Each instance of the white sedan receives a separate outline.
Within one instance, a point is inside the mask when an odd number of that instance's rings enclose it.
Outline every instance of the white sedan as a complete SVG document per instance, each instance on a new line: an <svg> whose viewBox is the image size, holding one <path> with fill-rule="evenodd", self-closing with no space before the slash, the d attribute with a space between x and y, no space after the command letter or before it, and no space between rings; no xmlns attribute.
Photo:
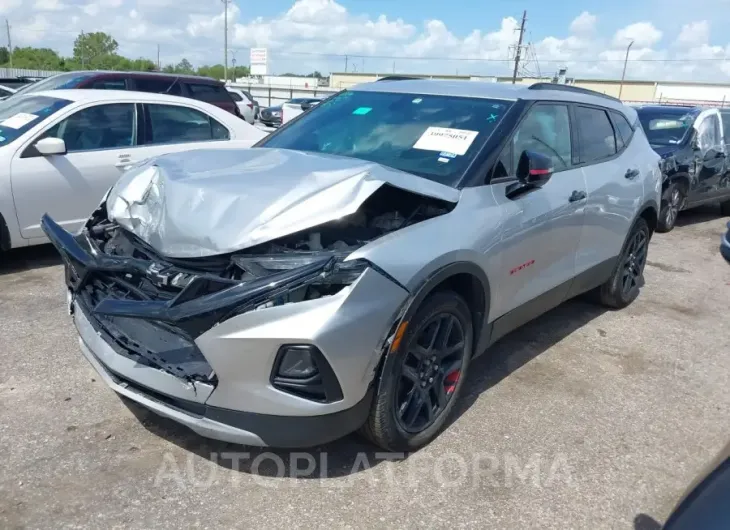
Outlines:
<svg viewBox="0 0 730 530"><path fill-rule="evenodd" d="M0 103L0 250L44 243L46 238L40 227L40 217L47 212L67 230L76 232L100 202L104 194L127 168L143 160L166 153L203 148L247 148L265 136L263 132L230 113L204 102L169 95L124 91L76 89L48 91L19 96Z"/></svg>

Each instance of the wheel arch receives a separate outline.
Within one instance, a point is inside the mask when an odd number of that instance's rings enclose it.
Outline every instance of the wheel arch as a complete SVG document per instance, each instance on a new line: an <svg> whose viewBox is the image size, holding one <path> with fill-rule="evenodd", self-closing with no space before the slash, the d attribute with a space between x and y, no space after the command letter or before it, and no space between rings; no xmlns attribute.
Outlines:
<svg viewBox="0 0 730 530"><path fill-rule="evenodd" d="M1 212L0 215L0 251L6 251L10 249L12 245L8 226Z"/></svg>
<svg viewBox="0 0 730 530"><path fill-rule="evenodd" d="M658 225L659 208L655 200L651 200L646 202L640 210L637 218L644 218L649 226L652 235L655 232ZM635 218L632 224L632 228L636 221Z"/></svg>
<svg viewBox="0 0 730 530"><path fill-rule="evenodd" d="M691 184L691 178L689 174L685 172L678 172L671 175L667 176L662 185L662 192L666 191L670 184L676 182L680 184L684 188L683 190L686 197L689 193L689 191Z"/></svg>
<svg viewBox="0 0 730 530"><path fill-rule="evenodd" d="M449 264L436 270L421 282L417 289L413 290L394 326L394 340L390 345L396 347L387 352L396 351L400 344L398 339L425 299L431 294L440 290L452 290L464 298L472 314L474 330L474 349L472 353L475 357L484 343L484 332L488 329L487 322L491 297L490 285L486 274L483 269L473 262L463 261Z"/></svg>

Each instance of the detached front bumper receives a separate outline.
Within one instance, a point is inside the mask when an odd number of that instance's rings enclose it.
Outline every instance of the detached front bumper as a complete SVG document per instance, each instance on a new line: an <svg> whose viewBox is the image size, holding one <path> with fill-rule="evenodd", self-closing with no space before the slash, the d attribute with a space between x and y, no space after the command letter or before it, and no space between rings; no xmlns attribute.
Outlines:
<svg viewBox="0 0 730 530"><path fill-rule="evenodd" d="M119 329L130 330L139 321L140 335L125 340L150 345L154 341L178 341L167 330L176 328L168 321L155 333L149 332L157 323L156 318L168 319L184 310L185 303L103 299L94 305L84 293L82 286L111 268L120 266L78 243L81 236L73 236L45 217L42 226L63 257L72 301L70 307L79 335L82 352L108 385L117 392L155 412L185 425L205 437L249 445L284 447L303 447L317 445L339 438L357 429L366 419L372 399L372 382L389 328L408 295L406 291L373 269L367 268L354 283L331 296L244 312L214 323L188 343L181 339L179 351L197 351L193 366L209 366L213 377L209 380L198 380L178 374L168 362L154 363L156 357L135 358L115 333ZM333 402L317 401L274 388L272 374L278 350L287 344L305 344L317 347L343 390L341 398ZM117 323L125 324L108 329L110 303ZM201 315L185 313L193 321ZM187 320L186 327L196 327ZM239 302L245 306L245 295Z"/></svg>

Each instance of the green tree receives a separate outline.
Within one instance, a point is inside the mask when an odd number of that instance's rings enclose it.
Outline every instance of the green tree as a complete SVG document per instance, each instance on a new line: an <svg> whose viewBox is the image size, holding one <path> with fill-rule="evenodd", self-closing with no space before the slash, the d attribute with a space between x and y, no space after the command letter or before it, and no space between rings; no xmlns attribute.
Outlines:
<svg viewBox="0 0 730 530"><path fill-rule="evenodd" d="M0 47L0 65L3 65L9 62L10 55L7 47Z"/></svg>
<svg viewBox="0 0 730 530"><path fill-rule="evenodd" d="M65 63L64 59L60 57L56 51L46 48L21 47L13 49L13 66L16 68L35 69L50 70L61 70L65 68Z"/></svg>
<svg viewBox="0 0 730 530"><path fill-rule="evenodd" d="M195 73L194 69L191 63L184 57L175 67L175 72L183 74L191 74Z"/></svg>
<svg viewBox="0 0 730 530"><path fill-rule="evenodd" d="M74 60L80 63L87 68L99 68L102 64L106 64L110 62L109 56L115 55L118 48L118 43L112 36L103 32L94 32L90 33L83 33L78 36L74 42L73 55Z"/></svg>

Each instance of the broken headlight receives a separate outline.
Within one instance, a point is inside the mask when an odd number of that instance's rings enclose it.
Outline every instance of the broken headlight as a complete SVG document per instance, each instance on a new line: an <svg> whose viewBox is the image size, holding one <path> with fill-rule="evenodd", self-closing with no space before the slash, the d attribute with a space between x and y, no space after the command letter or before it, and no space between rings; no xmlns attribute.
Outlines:
<svg viewBox="0 0 730 530"><path fill-rule="evenodd" d="M320 279L312 283L312 285L348 285L354 282L369 265L368 261L360 259L356 260L344 261L344 256L339 256L335 253L293 253L289 255L232 256L232 262L247 273L257 278L265 277L272 274L305 266L321 261L326 261L334 257L338 258L332 269L323 273Z"/></svg>

